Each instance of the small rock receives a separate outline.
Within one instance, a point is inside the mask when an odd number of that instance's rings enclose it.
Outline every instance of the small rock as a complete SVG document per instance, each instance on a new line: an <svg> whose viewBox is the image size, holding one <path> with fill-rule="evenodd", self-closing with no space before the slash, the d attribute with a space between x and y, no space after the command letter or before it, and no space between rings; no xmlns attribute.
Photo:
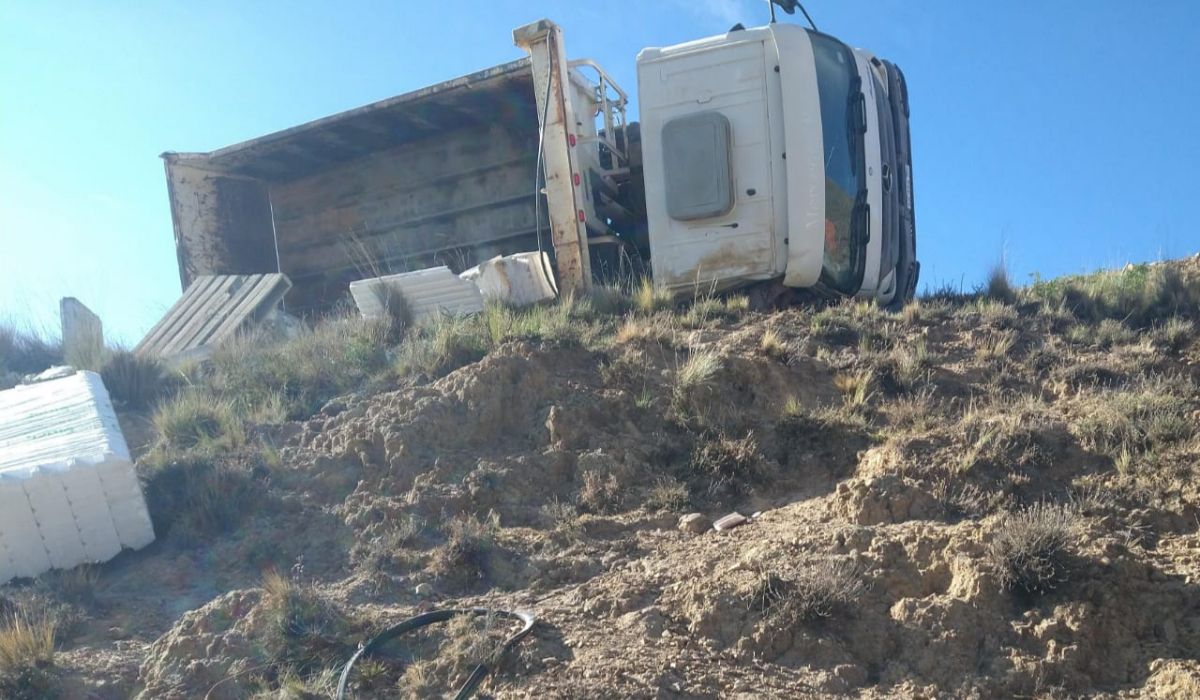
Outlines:
<svg viewBox="0 0 1200 700"><path fill-rule="evenodd" d="M421 583L415 587L414 593L419 597L424 598L430 597L433 593L433 588L431 584L427 583Z"/></svg>
<svg viewBox="0 0 1200 700"><path fill-rule="evenodd" d="M715 522L713 526L716 531L725 531L743 525L750 520L739 513L735 512L721 518Z"/></svg>
<svg viewBox="0 0 1200 700"><path fill-rule="evenodd" d="M685 532L698 535L708 530L713 525L707 517L700 513L690 513L680 517L678 524L679 529Z"/></svg>

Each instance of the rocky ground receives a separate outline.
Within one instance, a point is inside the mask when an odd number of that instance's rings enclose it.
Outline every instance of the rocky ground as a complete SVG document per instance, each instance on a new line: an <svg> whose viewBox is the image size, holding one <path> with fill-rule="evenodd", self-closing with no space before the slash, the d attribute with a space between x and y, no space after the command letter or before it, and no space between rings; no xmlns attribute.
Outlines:
<svg viewBox="0 0 1200 700"><path fill-rule="evenodd" d="M527 333L503 337L480 358L451 371L382 381L334 399L303 420L253 424L239 446L203 456L162 454L148 488L160 542L97 568L0 588L0 606L41 605L59 620L50 692L65 698L330 698L334 676L359 642L393 623L431 608L475 606L533 611L539 623L482 685L480 696L501 698L720 697L1200 697L1200 335L1196 325L1200 262L1179 263L1173 306L1144 305L1121 317L1057 289L926 299L894 316L857 304L758 313L709 299L688 311L629 311L598 322L595 334ZM405 637L356 670L352 697L437 697L450 693L511 629L507 620L481 617ZM750 517L741 527L715 532L708 523L733 511Z"/></svg>

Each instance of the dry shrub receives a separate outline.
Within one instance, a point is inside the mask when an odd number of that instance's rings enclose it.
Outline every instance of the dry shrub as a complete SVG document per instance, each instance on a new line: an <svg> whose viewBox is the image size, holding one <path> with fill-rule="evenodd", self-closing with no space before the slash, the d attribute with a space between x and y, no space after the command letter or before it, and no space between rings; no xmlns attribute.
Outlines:
<svg viewBox="0 0 1200 700"><path fill-rule="evenodd" d="M891 389L903 391L911 391L926 381L933 364L925 339L919 338L910 344L898 344L887 353L880 365L880 373L885 384L889 384Z"/></svg>
<svg viewBox="0 0 1200 700"><path fill-rule="evenodd" d="M359 632L358 625L344 614L314 586L300 583L272 571L264 576L262 584L263 594L260 609L265 621L261 640L265 651L274 664L304 675L345 660L353 651Z"/></svg>
<svg viewBox="0 0 1200 700"><path fill-rule="evenodd" d="M739 439L735 439L717 433L701 435L693 451L689 463L689 471L693 477L705 483L709 497L719 499L723 496L735 496L744 492L750 485L759 480L765 475L765 465L752 432Z"/></svg>
<svg viewBox="0 0 1200 700"><path fill-rule="evenodd" d="M987 298L1007 304L1014 303L1016 296L1006 263L1001 261L990 269L986 278L983 291Z"/></svg>
<svg viewBox="0 0 1200 700"><path fill-rule="evenodd" d="M408 549L419 541L425 529L426 522L417 515L408 514L403 516L388 519L386 529L354 548L351 553L353 560L361 567L370 572L387 572L407 568L415 562L416 558Z"/></svg>
<svg viewBox="0 0 1200 700"><path fill-rule="evenodd" d="M980 320L983 324L996 329L1011 329L1017 327L1019 320L1019 315L1016 308L1007 303L985 298L977 301L974 307L979 316Z"/></svg>
<svg viewBox="0 0 1200 700"><path fill-rule="evenodd" d="M852 612L868 588L862 569L845 559L825 558L798 570L789 578L780 577L770 565L761 566L758 581L748 596L751 607L759 612L773 625L784 628Z"/></svg>
<svg viewBox="0 0 1200 700"><path fill-rule="evenodd" d="M647 493L645 500L645 505L648 509L662 511L677 511L686 508L690 503L690 495L686 484L672 477L664 476L656 480Z"/></svg>
<svg viewBox="0 0 1200 700"><path fill-rule="evenodd" d="M1068 580L1070 561L1080 526L1080 515L1072 505L1038 503L1020 511L1006 514L999 522L987 551L988 559L997 572L1001 586L1007 590L1029 595L1037 595L1054 590Z"/></svg>
<svg viewBox="0 0 1200 700"><path fill-rule="evenodd" d="M582 484L577 499L577 503L581 511L591 513L607 513L616 510L620 504L622 494L620 484L615 474L610 471L594 470L588 470L583 473L581 478Z"/></svg>
<svg viewBox="0 0 1200 700"><path fill-rule="evenodd" d="M1038 395L1027 395L991 404L973 404L963 414L953 432L964 439L964 448L956 452L959 471L966 471L982 466L1006 469L1042 465L1049 456L1045 443L1047 434L1061 428L1061 420Z"/></svg>
<svg viewBox="0 0 1200 700"><path fill-rule="evenodd" d="M0 697L15 700L40 700L57 696L58 678L54 668L54 650L57 626L54 617L47 612L16 606L0 616Z"/></svg>
<svg viewBox="0 0 1200 700"><path fill-rule="evenodd" d="M493 344L492 333L499 333L501 338L512 331L502 325L501 314L507 313L504 306L492 305L483 317L467 317L441 313L435 318L422 323L399 348L395 368L399 375L423 374L429 377L440 377L454 370L482 359Z"/></svg>
<svg viewBox="0 0 1200 700"><path fill-rule="evenodd" d="M168 389L164 367L157 359L140 355L124 350L118 350L111 354L100 370L100 374L106 389L114 400L132 409L146 409L158 400Z"/></svg>
<svg viewBox="0 0 1200 700"><path fill-rule="evenodd" d="M429 567L430 573L455 585L468 586L488 579L491 571L491 559L495 545L495 537L499 527L499 516L493 512L486 518L481 520L473 515L459 516L450 521L446 529L447 541L434 551Z"/></svg>

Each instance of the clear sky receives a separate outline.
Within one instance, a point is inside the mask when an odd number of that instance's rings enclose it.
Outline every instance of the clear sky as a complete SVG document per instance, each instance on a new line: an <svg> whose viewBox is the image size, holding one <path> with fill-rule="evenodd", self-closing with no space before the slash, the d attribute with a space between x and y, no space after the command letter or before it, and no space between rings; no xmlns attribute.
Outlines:
<svg viewBox="0 0 1200 700"><path fill-rule="evenodd" d="M111 338L134 344L181 293L160 152L210 150L519 57L510 29L544 16L563 24L570 55L595 58L633 93L637 50L722 33L734 23L763 24L768 14L761 0L528 0L351 2L133 1L91 2L2 0L0 4L0 316L56 330L58 297L75 295L103 317ZM1200 138L1195 126L1200 100L1194 69L1200 62L1200 3L1194 0L994 2L951 0L808 0L807 6L822 30L898 63L910 79L919 249L924 284L976 284L1003 253L1018 282L1037 271L1046 276L1196 253L1200 245L1195 219Z"/></svg>

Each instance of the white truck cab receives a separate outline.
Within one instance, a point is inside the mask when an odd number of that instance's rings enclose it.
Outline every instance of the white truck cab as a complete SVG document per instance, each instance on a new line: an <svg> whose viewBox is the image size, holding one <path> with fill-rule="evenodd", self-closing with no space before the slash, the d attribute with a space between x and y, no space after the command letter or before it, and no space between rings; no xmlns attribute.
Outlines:
<svg viewBox="0 0 1200 700"><path fill-rule="evenodd" d="M854 50L831 36L790 24L774 24L669 47L644 49L638 56L638 87L647 217L655 283L675 291L697 287L721 289L774 280L786 287L815 289L829 295L866 297L896 308L912 297L919 268L915 256L906 90L900 70L865 51Z"/></svg>

